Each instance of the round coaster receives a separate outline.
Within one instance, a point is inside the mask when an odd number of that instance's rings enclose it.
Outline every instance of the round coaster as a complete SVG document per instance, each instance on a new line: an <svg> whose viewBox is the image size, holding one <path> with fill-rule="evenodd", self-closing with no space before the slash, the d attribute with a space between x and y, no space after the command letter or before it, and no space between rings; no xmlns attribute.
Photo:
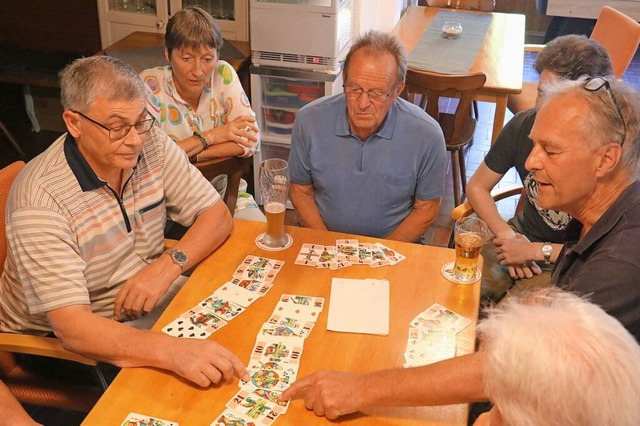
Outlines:
<svg viewBox="0 0 640 426"><path fill-rule="evenodd" d="M261 233L263 234L258 235L255 241L256 245L260 248L267 251L279 251L284 250L288 248L292 245L293 241L293 239L290 235L286 235L287 239L287 243L282 247L275 247L275 248L264 245L263 240L265 233Z"/></svg>
<svg viewBox="0 0 640 426"><path fill-rule="evenodd" d="M454 269L455 262L449 262L444 265L441 270L442 275L448 280L455 283L460 284L472 284L478 281L481 277L481 271L478 269L473 277L471 281L462 281L456 278L453 273Z"/></svg>

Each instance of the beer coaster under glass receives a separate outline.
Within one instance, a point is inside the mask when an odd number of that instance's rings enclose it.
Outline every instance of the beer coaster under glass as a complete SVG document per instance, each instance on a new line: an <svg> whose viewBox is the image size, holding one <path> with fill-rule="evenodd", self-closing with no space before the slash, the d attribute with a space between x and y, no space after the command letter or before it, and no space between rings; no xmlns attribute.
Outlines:
<svg viewBox="0 0 640 426"><path fill-rule="evenodd" d="M255 241L256 245L260 248L267 251L279 251L284 250L288 248L292 245L293 241L293 239L290 235L286 235L287 239L287 243L282 247L269 247L265 245L264 246L263 239L265 233L261 233L263 234L258 235Z"/></svg>
<svg viewBox="0 0 640 426"><path fill-rule="evenodd" d="M463 281L456 278L454 274L454 270L455 262L449 262L444 265L441 270L442 275L448 280L455 283L460 284L472 284L478 281L481 277L481 272L478 268L472 279L468 281Z"/></svg>

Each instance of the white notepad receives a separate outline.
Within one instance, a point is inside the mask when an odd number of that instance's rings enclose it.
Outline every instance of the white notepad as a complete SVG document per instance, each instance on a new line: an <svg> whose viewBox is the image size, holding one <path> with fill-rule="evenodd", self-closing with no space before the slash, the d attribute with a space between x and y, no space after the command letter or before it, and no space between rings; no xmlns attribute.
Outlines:
<svg viewBox="0 0 640 426"><path fill-rule="evenodd" d="M385 280L366 279L362 280L338 278L332 278L330 303L329 307L327 329L333 331L371 334L388 335L389 331L389 282Z"/></svg>

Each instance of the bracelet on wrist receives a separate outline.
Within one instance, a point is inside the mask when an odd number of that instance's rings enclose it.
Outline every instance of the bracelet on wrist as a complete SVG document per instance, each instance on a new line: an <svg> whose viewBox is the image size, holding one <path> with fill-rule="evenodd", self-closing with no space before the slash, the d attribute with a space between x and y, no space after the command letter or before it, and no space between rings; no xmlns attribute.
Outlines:
<svg viewBox="0 0 640 426"><path fill-rule="evenodd" d="M206 150L209 146L209 145L205 137L199 132L196 131L192 134L199 139L202 144L203 148L203 150Z"/></svg>

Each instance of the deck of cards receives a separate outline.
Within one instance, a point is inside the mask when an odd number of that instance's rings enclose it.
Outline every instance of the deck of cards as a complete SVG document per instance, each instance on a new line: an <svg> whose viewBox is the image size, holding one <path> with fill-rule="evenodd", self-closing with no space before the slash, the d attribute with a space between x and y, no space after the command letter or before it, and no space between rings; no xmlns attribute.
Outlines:
<svg viewBox="0 0 640 426"><path fill-rule="evenodd" d="M318 268L328 268L332 270L340 269L354 265L367 265L374 268L396 264L406 258L405 256L380 243L360 243L354 239L340 239L336 241L336 245L308 244L303 244L295 262L296 265L308 266Z"/></svg>
<svg viewBox="0 0 640 426"><path fill-rule="evenodd" d="M246 382L239 381L240 389L226 405L225 410L210 426L253 425L270 425L287 410L288 402L281 402L277 399L296 379L305 338L307 338L324 306L324 298L297 295L283 294L270 317L260 329L248 365L250 380Z"/></svg>
<svg viewBox="0 0 640 426"><path fill-rule="evenodd" d="M472 321L438 304L434 304L426 310L418 314L409 324L409 333L406 350L404 354L405 362L404 367L412 367L430 364L454 357L456 353L456 335L470 324Z"/></svg>
<svg viewBox="0 0 640 426"><path fill-rule="evenodd" d="M271 287L277 274L284 265L284 261L248 255L238 267L234 273L232 279L221 286L210 295L163 328L162 331L172 336L188 338L205 339L244 311L250 305L268 292Z"/></svg>

